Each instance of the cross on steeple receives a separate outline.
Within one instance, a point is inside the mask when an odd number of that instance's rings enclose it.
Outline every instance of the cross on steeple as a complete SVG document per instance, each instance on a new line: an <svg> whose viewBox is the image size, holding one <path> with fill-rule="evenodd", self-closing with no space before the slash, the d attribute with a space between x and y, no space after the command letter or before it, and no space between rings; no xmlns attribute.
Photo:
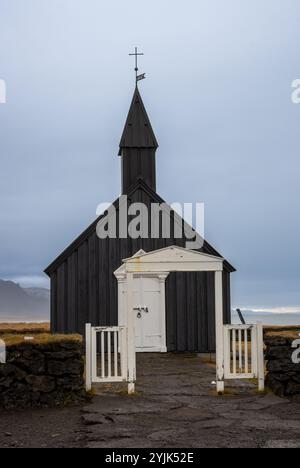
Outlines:
<svg viewBox="0 0 300 468"><path fill-rule="evenodd" d="M144 53L139 53L137 47L135 47L135 51L134 53L130 53L129 56L135 56L135 64L136 80L136 84L141 80L145 78L145 74L139 75L138 74L138 57L144 55Z"/></svg>

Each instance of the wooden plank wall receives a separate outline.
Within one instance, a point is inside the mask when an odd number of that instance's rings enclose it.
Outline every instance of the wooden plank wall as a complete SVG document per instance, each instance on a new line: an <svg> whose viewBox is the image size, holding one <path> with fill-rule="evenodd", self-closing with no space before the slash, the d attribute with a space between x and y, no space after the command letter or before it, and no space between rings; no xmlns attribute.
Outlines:
<svg viewBox="0 0 300 468"><path fill-rule="evenodd" d="M51 316L52 328L53 332L71 333L78 332L84 335L84 327L87 322L91 322L94 326L117 325L118 306L117 302L118 294L117 281L113 273L122 263L123 259L131 256L143 247L146 252L173 245L185 246L185 239L110 239L100 240L94 231L88 239L63 262L51 276ZM166 281L167 346L169 351L184 351L213 352L215 348L215 322L214 273L172 273ZM224 272L224 318L226 323L230 323L230 276L229 272ZM142 201L149 204L153 201L140 189L131 201Z"/></svg>

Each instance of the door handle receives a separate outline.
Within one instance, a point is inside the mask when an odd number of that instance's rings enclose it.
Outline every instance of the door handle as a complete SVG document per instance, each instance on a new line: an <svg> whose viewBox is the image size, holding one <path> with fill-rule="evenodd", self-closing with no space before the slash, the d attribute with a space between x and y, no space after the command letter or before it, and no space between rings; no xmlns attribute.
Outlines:
<svg viewBox="0 0 300 468"><path fill-rule="evenodd" d="M141 306L133 308L133 310L138 312L140 315L142 311L148 313L149 313L149 309L148 307L144 307Z"/></svg>

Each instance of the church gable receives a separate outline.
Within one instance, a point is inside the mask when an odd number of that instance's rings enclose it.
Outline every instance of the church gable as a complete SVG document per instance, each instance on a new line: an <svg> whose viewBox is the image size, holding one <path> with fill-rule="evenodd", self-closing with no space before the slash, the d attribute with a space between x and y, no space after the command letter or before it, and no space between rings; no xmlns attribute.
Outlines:
<svg viewBox="0 0 300 468"><path fill-rule="evenodd" d="M167 205L165 201L141 180L139 180L132 188L128 195L128 204L135 203L143 203L150 208L152 203L162 205L168 210L165 213L166 216L171 217L170 224L170 229L171 235L169 239L165 239L166 243L170 246L174 245L185 246L185 236L181 239L175 239L172 235L174 232L174 223L181 225L182 229L184 228L199 237L199 241L203 240L184 220ZM103 214L98 218L50 265L46 268L45 273L49 275L54 271L69 257L85 243L91 236L95 236L98 224L105 220L107 214ZM222 257L208 242L204 241L203 246L198 250L221 259ZM160 244L159 239L155 239L151 242L147 243L147 239L140 239L144 248L147 244L150 247L146 251L153 250L153 245L156 244L158 249L162 247ZM120 197L110 206L114 207L116 215L118 216L120 205ZM224 266L224 270L231 272L236 270L225 259ZM120 241L124 242L124 239L119 239L117 235L116 239L108 239L108 241L114 243ZM148 237L151 237L150 226L149 227ZM130 224L131 218L129 216L128 220ZM101 243L101 238L97 240ZM129 238L127 242L131 242Z"/></svg>

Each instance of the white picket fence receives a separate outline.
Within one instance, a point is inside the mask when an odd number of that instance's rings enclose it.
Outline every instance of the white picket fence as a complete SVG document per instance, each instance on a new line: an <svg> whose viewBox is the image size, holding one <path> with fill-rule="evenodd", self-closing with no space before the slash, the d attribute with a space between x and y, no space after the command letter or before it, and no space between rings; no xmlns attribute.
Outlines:
<svg viewBox="0 0 300 468"><path fill-rule="evenodd" d="M127 327L92 327L91 324L86 324L86 387L87 391L91 390L93 384L101 383L130 382L129 387L129 393L134 392L135 368L135 360L132 359L132 353L129 344Z"/></svg>
<svg viewBox="0 0 300 468"><path fill-rule="evenodd" d="M224 325L224 379L258 379L259 390L263 392L265 381L264 352L263 331L263 327L261 323L256 325Z"/></svg>
<svg viewBox="0 0 300 468"><path fill-rule="evenodd" d="M93 384L121 382L128 382L128 393L133 393L135 389L136 371L136 352L133 328L131 335L128 327L92 327L91 324L86 324L86 387L87 391L91 390ZM225 380L242 379L258 379L259 390L263 392L265 381L263 327L260 323L256 325L223 325L224 346L220 348L222 352L221 360L224 364L224 377L223 386Z"/></svg>

